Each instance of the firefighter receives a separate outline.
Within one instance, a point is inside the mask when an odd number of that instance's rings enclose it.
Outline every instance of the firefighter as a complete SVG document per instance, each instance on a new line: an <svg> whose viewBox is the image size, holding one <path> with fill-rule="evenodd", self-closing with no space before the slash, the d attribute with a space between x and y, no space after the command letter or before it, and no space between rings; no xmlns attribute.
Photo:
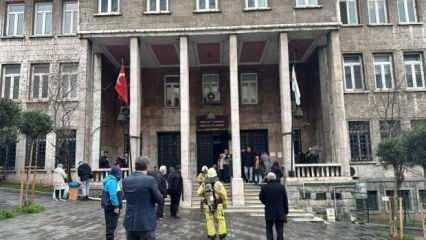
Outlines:
<svg viewBox="0 0 426 240"><path fill-rule="evenodd" d="M216 239L216 235L218 235L220 239L225 239L227 232L225 218L223 209L227 207L227 195L226 190L223 184L218 179L216 170L214 168L210 168L208 171L207 177L197 190L198 195L203 196L202 209L206 219L207 233L209 239ZM216 228L216 223L217 225L217 231Z"/></svg>

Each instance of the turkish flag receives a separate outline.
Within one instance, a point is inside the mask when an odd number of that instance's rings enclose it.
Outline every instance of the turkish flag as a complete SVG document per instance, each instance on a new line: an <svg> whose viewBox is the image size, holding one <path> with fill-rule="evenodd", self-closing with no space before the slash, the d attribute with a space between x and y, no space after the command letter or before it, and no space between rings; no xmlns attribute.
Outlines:
<svg viewBox="0 0 426 240"><path fill-rule="evenodd" d="M122 64L120 67L120 72L118 77L114 88L118 95L120 100L125 103L128 104L128 87L125 70L125 66Z"/></svg>

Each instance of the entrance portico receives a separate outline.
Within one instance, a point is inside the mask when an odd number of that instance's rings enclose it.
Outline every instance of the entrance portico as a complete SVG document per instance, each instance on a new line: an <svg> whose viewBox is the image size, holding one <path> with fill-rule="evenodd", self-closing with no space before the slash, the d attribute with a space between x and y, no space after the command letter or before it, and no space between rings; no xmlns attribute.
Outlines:
<svg viewBox="0 0 426 240"><path fill-rule="evenodd" d="M92 39L93 43L102 55L102 67L94 70L102 72L102 87L106 87L115 81L114 71L104 69L103 65L118 69L117 64L122 58L128 67L130 87L130 126L129 133L131 156L145 156L152 160L154 165L159 165L159 144L164 144L157 139L164 133L174 133L176 137L167 138L178 152L163 154L172 159L180 169L184 180L184 206L191 206L193 180L199 170L199 162L197 135L200 130L197 123L199 116L220 116L229 121L225 127L217 130L227 133L228 139L219 144L230 149L232 156L232 201L234 205L244 205L244 187L241 169L241 149L249 145L255 145L254 151L269 151L272 160L281 162L287 171L296 169L295 163L292 159L292 133L295 128L303 130L302 139L306 146L321 145L324 150L321 157L321 163L331 162L342 165L342 173L349 174L347 138L343 101L343 88L338 88L342 78L341 72L335 70L340 64L340 51L338 47L338 32L333 30L310 30L312 31L221 33L193 34L189 33L178 36L144 35L126 38L112 36ZM124 151L123 143L125 138L120 129L107 127L118 126L114 122L120 106L114 102L115 96L112 90L106 89L101 100L95 98L94 108L102 109L99 145L92 145L92 149L107 150L114 156ZM298 79L301 86L303 118L294 118L295 107L292 101L290 79L290 67L292 63L296 64ZM257 143L240 135L245 131L264 131L267 140L265 149L256 149ZM335 152L324 146L329 138L344 145ZM253 84L249 89L241 83L246 81ZM324 64L319 58L325 58L328 62ZM245 99L251 94L257 97ZM328 116L332 123L324 121ZM338 110L339 114L329 115ZM337 93L341 95L332 98Z"/></svg>

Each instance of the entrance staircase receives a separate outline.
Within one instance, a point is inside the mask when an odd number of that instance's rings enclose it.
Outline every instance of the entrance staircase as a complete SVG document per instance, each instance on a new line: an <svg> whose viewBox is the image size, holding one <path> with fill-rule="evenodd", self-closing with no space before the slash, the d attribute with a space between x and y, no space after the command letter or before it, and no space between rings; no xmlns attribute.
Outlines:
<svg viewBox="0 0 426 240"><path fill-rule="evenodd" d="M251 217L264 217L264 205L260 202L259 198L260 186L246 183L244 187L245 197L245 206L234 206L232 203L232 190L230 184L224 184L227 191L228 199L228 207L225 211L225 213L241 213L249 215ZM290 206L289 215L288 214L289 221L298 222L325 222L322 218L317 217L314 213L308 212L303 209L297 209ZM202 198L197 193L198 185L196 182L193 186L192 201L191 209L200 209L200 205Z"/></svg>

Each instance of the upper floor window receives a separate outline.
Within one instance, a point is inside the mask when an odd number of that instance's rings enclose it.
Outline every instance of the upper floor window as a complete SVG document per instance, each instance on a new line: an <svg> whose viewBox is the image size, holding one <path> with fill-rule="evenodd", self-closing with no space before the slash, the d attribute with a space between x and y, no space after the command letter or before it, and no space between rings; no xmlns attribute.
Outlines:
<svg viewBox="0 0 426 240"><path fill-rule="evenodd" d="M20 70L20 65L3 65L2 78L2 98L13 99L18 99L19 95Z"/></svg>
<svg viewBox="0 0 426 240"><path fill-rule="evenodd" d="M164 77L164 96L165 106L167 107L174 108L179 107L180 103L180 80L178 75L169 75Z"/></svg>
<svg viewBox="0 0 426 240"><path fill-rule="evenodd" d="M268 0L246 0L246 8L248 9L252 9L267 8L268 6Z"/></svg>
<svg viewBox="0 0 426 240"><path fill-rule="evenodd" d="M419 53L406 53L408 54L404 54L405 74L405 78L407 83L407 87L410 88L424 88L425 86L424 72L422 55Z"/></svg>
<svg viewBox="0 0 426 240"><path fill-rule="evenodd" d="M340 0L340 4L341 20L343 24L348 24L352 25L359 24L358 13L358 1L356 0Z"/></svg>
<svg viewBox="0 0 426 240"><path fill-rule="evenodd" d="M78 21L78 3L75 1L66 1L68 2L64 2L63 9L63 34L73 34L77 33Z"/></svg>
<svg viewBox="0 0 426 240"><path fill-rule="evenodd" d="M42 99L46 99L48 98L49 76L49 64L37 64L32 66L32 99L37 100Z"/></svg>
<svg viewBox="0 0 426 240"><path fill-rule="evenodd" d="M147 0L147 6L148 12L156 13L167 12L169 11L168 4L168 0Z"/></svg>
<svg viewBox="0 0 426 240"><path fill-rule="evenodd" d="M353 54L351 55L344 55L344 68L345 86L347 90L364 89L363 79L363 75L362 60L361 55L357 55Z"/></svg>
<svg viewBox="0 0 426 240"><path fill-rule="evenodd" d="M206 104L220 104L221 99L220 95L219 74L203 74L202 77L202 85L203 103Z"/></svg>
<svg viewBox="0 0 426 240"><path fill-rule="evenodd" d="M349 131L350 145L351 157L351 161L370 161L372 156L371 151L370 128L369 121L350 121L348 124Z"/></svg>
<svg viewBox="0 0 426 240"><path fill-rule="evenodd" d="M303 7L318 6L318 0L296 0L296 7Z"/></svg>
<svg viewBox="0 0 426 240"><path fill-rule="evenodd" d="M413 23L417 22L417 17L416 0L398 0L398 4L399 20L400 23Z"/></svg>
<svg viewBox="0 0 426 240"><path fill-rule="evenodd" d="M119 11L120 0L99 0L99 13L106 14L118 13Z"/></svg>
<svg viewBox="0 0 426 240"><path fill-rule="evenodd" d="M374 56L374 71L376 84L376 88L379 89L389 89L393 88L393 66L392 55L390 54L377 54L375 55Z"/></svg>
<svg viewBox="0 0 426 240"><path fill-rule="evenodd" d="M35 3L34 25L34 34L37 35L48 35L52 34L52 3L50 2L37 2L39 3Z"/></svg>
<svg viewBox="0 0 426 240"><path fill-rule="evenodd" d="M8 36L19 36L23 35L24 27L24 4L8 4L7 7L6 34Z"/></svg>
<svg viewBox="0 0 426 240"><path fill-rule="evenodd" d="M196 10L201 11L218 10L218 0L196 0Z"/></svg>
<svg viewBox="0 0 426 240"><path fill-rule="evenodd" d="M258 102L258 78L257 73L242 73L241 76L241 103L244 104L257 104Z"/></svg>
<svg viewBox="0 0 426 240"><path fill-rule="evenodd" d="M62 98L74 99L77 98L78 94L78 64L72 63L61 64L61 90Z"/></svg>
<svg viewBox="0 0 426 240"><path fill-rule="evenodd" d="M369 23L372 24L384 24L388 22L387 4L386 0L368 0L368 5Z"/></svg>

